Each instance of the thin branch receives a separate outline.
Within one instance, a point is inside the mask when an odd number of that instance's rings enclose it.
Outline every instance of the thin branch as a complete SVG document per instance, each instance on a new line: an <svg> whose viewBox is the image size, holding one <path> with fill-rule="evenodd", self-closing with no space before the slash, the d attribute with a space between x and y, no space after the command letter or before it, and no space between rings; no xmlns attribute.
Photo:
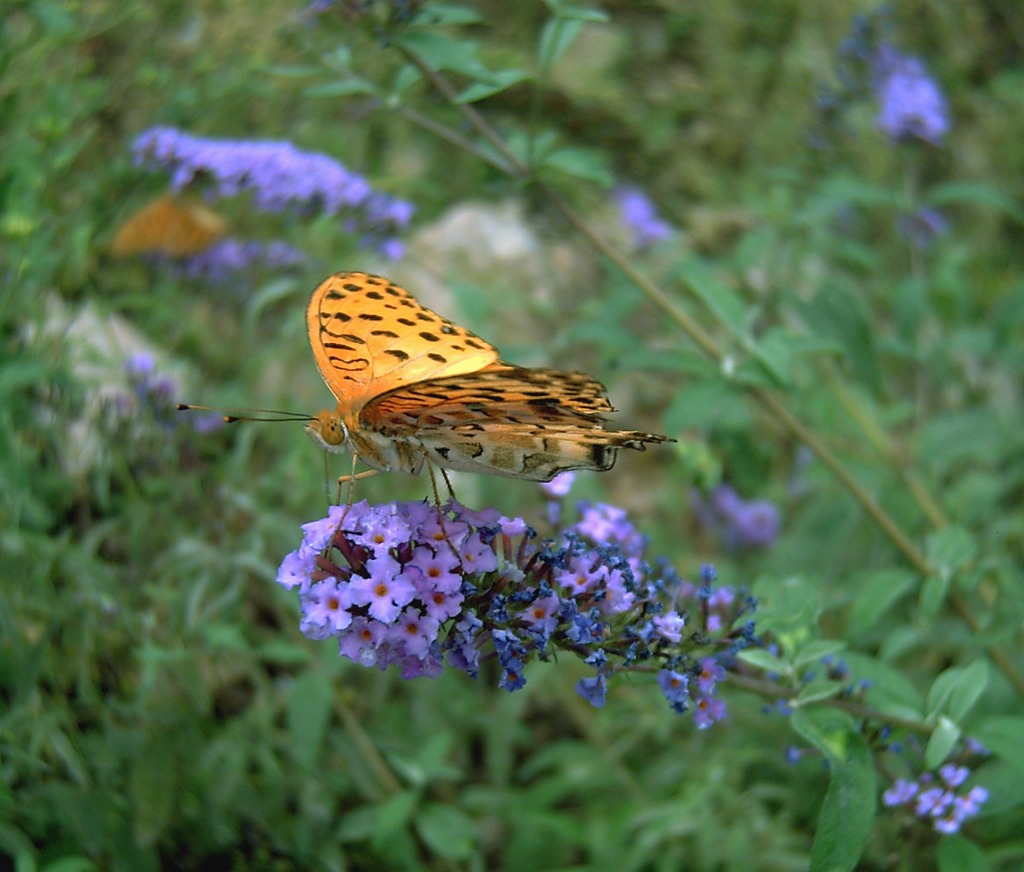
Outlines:
<svg viewBox="0 0 1024 872"><path fill-rule="evenodd" d="M596 232L559 193L534 176L532 169L524 164L509 150L500 136L475 107L457 101L457 92L448 80L408 49L400 48L405 57L422 73L424 77L492 148L506 165L505 170L513 177L533 184L551 204L593 247L621 269L644 295L673 322L681 328L709 357L724 365L728 353L697 321L677 306L661 288L634 267L627 257ZM856 480L831 449L793 414L773 392L759 386L745 386L751 396L798 439L808 446L825 466L840 480L889 539L922 576L927 577L935 572L923 551L917 547L888 513ZM988 647L989 654L1024 697L1024 676L1018 673L1010 657L998 648ZM973 632L982 625L963 599L954 596L950 598L951 605ZM486 160L497 167L498 162L482 153ZM473 153L482 154L478 148Z"/></svg>

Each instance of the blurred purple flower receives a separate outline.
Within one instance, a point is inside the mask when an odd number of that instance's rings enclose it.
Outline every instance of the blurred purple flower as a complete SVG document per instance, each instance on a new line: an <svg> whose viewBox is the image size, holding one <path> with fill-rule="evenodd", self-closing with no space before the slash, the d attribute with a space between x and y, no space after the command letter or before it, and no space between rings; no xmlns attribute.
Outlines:
<svg viewBox="0 0 1024 872"><path fill-rule="evenodd" d="M771 546L778 537L781 524L780 514L776 506L767 500L744 501L732 487L726 484L720 484L712 490L706 498L697 491L693 492L694 509L698 519L706 527L719 533L729 548L765 548Z"/></svg>
<svg viewBox="0 0 1024 872"><path fill-rule="evenodd" d="M901 234L906 238L919 250L926 250L936 238L948 232L949 224L945 217L937 210L929 207L925 207L911 214L901 216L898 221L898 228Z"/></svg>
<svg viewBox="0 0 1024 872"><path fill-rule="evenodd" d="M980 786L975 786L965 793L957 795L956 791L971 774L967 767L948 764L940 768L939 777L945 786L936 785L933 773L925 772L916 780L898 779L882 794L883 804L889 807L903 807L915 816L930 821L934 830L943 834L950 834L958 831L965 820L976 815L988 797L988 792Z"/></svg>
<svg viewBox="0 0 1024 872"><path fill-rule="evenodd" d="M935 80L930 77L921 59L904 55L892 46L886 44L879 47L873 60L874 87L880 108L877 122L881 130L894 140L918 139L938 146L949 130L950 122L947 102Z"/></svg>
<svg viewBox="0 0 1024 872"><path fill-rule="evenodd" d="M412 204L374 190L365 178L352 172L327 154L301 151L288 141L258 141L222 140L193 137L172 127L156 127L143 132L135 141L133 148L136 163L168 170L171 174L171 188L177 193L196 180L212 181L214 197L230 197L245 192L251 193L258 210L277 213L292 207L344 216L346 229L358 236L362 244L380 249L388 256L401 255L401 245L394 235L409 224L414 210Z"/></svg>
<svg viewBox="0 0 1024 872"><path fill-rule="evenodd" d="M206 279L212 281L223 281L235 273L256 267L278 269L302 265L309 260L304 252L281 241L263 243L229 238L219 241L203 251L184 260L182 264L183 272L190 278Z"/></svg>
<svg viewBox="0 0 1024 872"><path fill-rule="evenodd" d="M612 195L618 206L622 223L632 235L632 241L635 248L642 249L670 237L673 232L673 227L658 216L656 208L650 198L639 188L632 186L622 186L614 190Z"/></svg>

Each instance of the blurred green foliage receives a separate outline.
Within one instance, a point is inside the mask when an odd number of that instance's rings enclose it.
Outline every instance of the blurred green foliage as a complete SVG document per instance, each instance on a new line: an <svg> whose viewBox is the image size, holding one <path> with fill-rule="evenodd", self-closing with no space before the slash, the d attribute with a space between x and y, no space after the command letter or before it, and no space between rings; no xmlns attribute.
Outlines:
<svg viewBox="0 0 1024 872"><path fill-rule="evenodd" d="M354 2L316 18L299 2L11 2L0 20L0 544L0 869L696 869L912 868L1013 869L1021 865L1021 702L1024 523L1024 260L1021 256L1024 14L1009 0L890 4L891 37L926 62L950 100L953 129L945 148L895 147L876 131L870 98L853 104L843 129L815 148L817 89L834 83L837 47L865 3L611 2L587 13L562 2L423 4L420 32L393 23L422 4L393 3L367 28ZM302 311L307 292L329 271L380 266L328 219L255 215L242 200L228 217L242 233L286 238L315 258L309 269L210 287L150 263L117 261L107 252L115 227L168 182L131 165L132 137L158 123L206 136L290 140L366 174L376 186L415 202L423 228L460 203L517 199L552 255L557 293L538 293L487 265L468 277L454 260L427 265L453 288L452 312L517 360L585 369L606 380L635 425L681 437L680 448L621 459L614 473L581 481L575 495L627 504L662 552L688 576L712 561L725 584L751 584L763 603L758 625L779 643L770 666L798 686L821 642L845 644L853 678L873 681L868 701L885 715L927 722L931 733L900 737L935 763L966 734L993 752L980 775L992 798L966 835L940 839L885 808L872 825L865 801L902 770L898 755L870 759L861 716L809 705L794 722L762 709L773 697L733 691L728 722L704 733L671 712L650 682L619 680L599 712L574 695L577 663L540 663L516 695L494 689L495 673L408 682L338 660L332 647L300 636L294 599L273 583L277 563L324 507L322 464L295 425L241 425L205 435L141 408L124 418L124 358L151 349L185 401L310 411L326 402L307 348ZM408 70L403 47L445 72L507 143L602 233L624 240L608 205L607 181L639 183L682 234L633 258L728 350L728 365L709 359L620 272L570 232L539 186L505 175L417 123L425 117L472 141L467 122ZM781 507L785 533L766 551L728 551L694 519L689 494L724 477L745 496L769 498ZM838 456L845 470L928 560L924 573L755 393L769 390ZM458 485L464 502L539 518L544 500L528 483L469 479ZM922 206L943 210L951 229L922 251L899 233L899 217ZM376 500L426 495L422 482L395 474L365 483L360 493ZM789 743L820 751L792 766L782 756ZM847 816L856 837L822 826Z"/></svg>

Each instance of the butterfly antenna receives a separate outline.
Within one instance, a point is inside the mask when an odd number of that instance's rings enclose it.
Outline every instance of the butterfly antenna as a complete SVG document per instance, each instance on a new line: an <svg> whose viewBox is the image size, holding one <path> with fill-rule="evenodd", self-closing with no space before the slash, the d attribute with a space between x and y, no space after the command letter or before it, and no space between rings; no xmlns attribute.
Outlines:
<svg viewBox="0 0 1024 872"><path fill-rule="evenodd" d="M238 409L179 403L175 406L178 411L207 411L223 413L223 419L225 423L248 422L283 422L310 421L314 418L307 414L277 410L257 409Z"/></svg>

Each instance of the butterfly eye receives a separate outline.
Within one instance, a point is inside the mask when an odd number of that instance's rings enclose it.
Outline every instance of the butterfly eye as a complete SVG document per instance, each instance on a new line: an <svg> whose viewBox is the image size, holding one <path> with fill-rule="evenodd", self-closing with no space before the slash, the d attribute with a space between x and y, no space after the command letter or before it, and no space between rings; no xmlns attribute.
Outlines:
<svg viewBox="0 0 1024 872"><path fill-rule="evenodd" d="M348 439L348 433L346 427L335 412L325 410L313 417L306 426L306 430L313 440L328 450L335 451L342 450Z"/></svg>

